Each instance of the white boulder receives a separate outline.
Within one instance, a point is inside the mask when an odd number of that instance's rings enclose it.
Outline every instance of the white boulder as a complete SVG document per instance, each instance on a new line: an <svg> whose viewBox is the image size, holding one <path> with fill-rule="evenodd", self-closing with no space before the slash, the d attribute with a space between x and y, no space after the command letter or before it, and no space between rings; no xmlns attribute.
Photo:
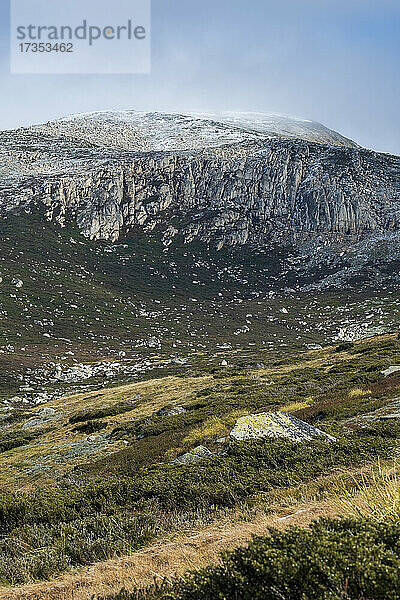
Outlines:
<svg viewBox="0 0 400 600"><path fill-rule="evenodd" d="M239 418L230 434L231 439L240 441L268 437L275 438L282 437L301 442L310 440L315 437L321 436L332 440L336 439L331 436L307 423L289 414L282 412L272 412L268 413L252 414Z"/></svg>

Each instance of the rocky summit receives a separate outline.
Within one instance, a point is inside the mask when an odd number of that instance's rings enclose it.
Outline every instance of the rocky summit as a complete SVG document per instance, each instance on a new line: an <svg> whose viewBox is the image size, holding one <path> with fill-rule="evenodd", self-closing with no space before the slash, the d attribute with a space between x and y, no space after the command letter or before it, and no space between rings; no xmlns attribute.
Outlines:
<svg viewBox="0 0 400 600"><path fill-rule="evenodd" d="M317 123L295 118L249 113L228 113L220 115L183 115L125 111L89 113L0 134L0 207L2 212L42 210L47 220L63 225L71 221L76 222L82 234L88 238L116 241L135 228L147 231L158 228L167 247L176 235L185 242L200 240L216 247L246 245L263 249L273 244L300 245L313 239L326 244L351 246L355 240L392 240L397 250L400 225L400 158L359 148L357 144Z"/></svg>

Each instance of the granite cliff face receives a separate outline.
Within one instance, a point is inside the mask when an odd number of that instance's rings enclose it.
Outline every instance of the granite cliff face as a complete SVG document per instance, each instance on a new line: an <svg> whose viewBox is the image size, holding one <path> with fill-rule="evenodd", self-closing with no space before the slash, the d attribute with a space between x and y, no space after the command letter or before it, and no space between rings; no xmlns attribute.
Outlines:
<svg viewBox="0 0 400 600"><path fill-rule="evenodd" d="M326 130L321 134L317 126L301 130L302 122L295 122L295 135L313 139L294 138L279 120L274 131L259 119L251 129L251 119L216 121L195 117L130 113L130 120L119 113L101 113L72 118L40 126L0 134L1 170L0 206L2 211L43 209L47 219L62 225L71 220L76 222L84 235L92 239L118 240L122 235L136 227L151 230L158 226L167 246L175 235L182 236L185 242L200 239L218 247L246 244L267 246L272 243L291 244L322 236L327 240L353 241L367 236L397 234L400 230L400 158L368 151L331 131L328 146ZM281 135L275 130L284 129Z"/></svg>

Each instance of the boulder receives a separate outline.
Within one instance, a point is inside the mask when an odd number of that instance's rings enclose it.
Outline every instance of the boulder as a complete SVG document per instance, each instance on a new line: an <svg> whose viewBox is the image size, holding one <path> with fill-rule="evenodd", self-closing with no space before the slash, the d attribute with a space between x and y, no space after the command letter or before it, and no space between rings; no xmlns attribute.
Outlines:
<svg viewBox="0 0 400 600"><path fill-rule="evenodd" d="M400 371L400 366L390 366L385 370L381 371L381 375L382 374L386 377L390 376L392 374Z"/></svg>
<svg viewBox="0 0 400 600"><path fill-rule="evenodd" d="M43 407L35 412L35 415L39 415L41 417L47 416L51 416L56 414L56 410L54 408L48 407Z"/></svg>
<svg viewBox="0 0 400 600"><path fill-rule="evenodd" d="M22 425L22 429L27 429L39 427L44 427L51 423L62 415L56 413L55 409L48 407L43 407L35 412L29 420Z"/></svg>
<svg viewBox="0 0 400 600"><path fill-rule="evenodd" d="M353 429L356 427L365 427L374 422L396 420L400 419L400 398L395 398L393 401L382 407L372 412L358 415L347 420L343 423Z"/></svg>
<svg viewBox="0 0 400 600"><path fill-rule="evenodd" d="M75 383L88 379L95 375L94 368L90 365L78 364L65 369L63 369L62 365L58 364L54 370L50 373L51 381L54 382Z"/></svg>
<svg viewBox="0 0 400 600"><path fill-rule="evenodd" d="M186 358L175 358L171 359L171 364L176 364L181 365L186 363L188 359Z"/></svg>
<svg viewBox="0 0 400 600"><path fill-rule="evenodd" d="M321 436L331 440L336 440L333 437L297 418L284 412L266 413L252 414L239 418L230 434L230 438L238 441L268 437L275 438L282 437L301 442L310 440L315 437Z"/></svg>
<svg viewBox="0 0 400 600"><path fill-rule="evenodd" d="M213 454L204 446L198 446L189 452L182 455L173 460L170 464L191 464L199 462L206 458L213 456Z"/></svg>
<svg viewBox="0 0 400 600"><path fill-rule="evenodd" d="M157 411L155 414L160 417L165 417L177 415L182 414L186 412L185 408L179 405L170 405L165 407L164 407Z"/></svg>
<svg viewBox="0 0 400 600"><path fill-rule="evenodd" d="M11 284L15 286L17 288L21 288L23 285L23 281L21 279L17 278L13 278L11 281Z"/></svg>
<svg viewBox="0 0 400 600"><path fill-rule="evenodd" d="M340 329L336 337L338 341L348 342L352 342L383 334L386 332L384 327L380 326L372 326L368 323L360 323L362 324L357 324L346 327Z"/></svg>
<svg viewBox="0 0 400 600"><path fill-rule="evenodd" d="M161 347L161 342L158 338L154 337L150 337L145 343L145 346L148 348L153 348L160 349Z"/></svg>

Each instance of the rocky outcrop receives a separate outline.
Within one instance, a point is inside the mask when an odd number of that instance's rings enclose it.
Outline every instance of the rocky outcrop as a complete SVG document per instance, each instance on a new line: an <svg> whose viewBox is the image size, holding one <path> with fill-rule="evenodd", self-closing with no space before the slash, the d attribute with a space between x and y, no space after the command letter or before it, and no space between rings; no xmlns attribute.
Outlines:
<svg viewBox="0 0 400 600"><path fill-rule="evenodd" d="M155 414L160 417L165 417L174 416L182 414L186 412L186 410L183 406L177 405L169 405L158 410Z"/></svg>
<svg viewBox="0 0 400 600"><path fill-rule="evenodd" d="M377 422L394 421L400 420L400 398L396 397L390 403L372 412L355 416L343 422L344 424L351 429L362 427L367 427L372 424Z"/></svg>
<svg viewBox="0 0 400 600"><path fill-rule="evenodd" d="M2 168L6 175L0 188L0 208L3 213L9 210L43 210L47 219L63 225L72 219L87 238L116 241L122 234L137 227L151 230L159 226L164 233L164 242L167 247L175 235L180 235L186 243L198 238L221 248L225 245L291 243L323 235L329 240L342 239L354 240L365 235L400 231L400 158L352 147L329 146L304 140L254 137L214 148L157 152L135 152L95 147L65 138L59 139L45 132L25 131L23 135L19 132L7 134L7 144L0 138L4 161L5 148L18 150L18 169ZM31 150L21 151L22 139Z"/></svg>
<svg viewBox="0 0 400 600"><path fill-rule="evenodd" d="M391 366L380 372L386 377L387 377L395 373L396 373L400 372L400 366Z"/></svg>
<svg viewBox="0 0 400 600"><path fill-rule="evenodd" d="M17 288L19 288L23 287L23 281L21 279L17 278L13 278L11 281L11 285L13 285Z"/></svg>
<svg viewBox="0 0 400 600"><path fill-rule="evenodd" d="M333 437L301 420L289 414L282 412L274 412L272 413L262 413L249 415L239 418L230 434L230 438L237 441L264 438L264 437L277 438L281 437L300 442L308 441L316 437L324 437L325 439L334 440Z"/></svg>
<svg viewBox="0 0 400 600"><path fill-rule="evenodd" d="M61 418L61 413L56 413L55 409L46 407L35 412L31 418L23 424L22 429L29 429L39 427L44 427L48 425L54 421Z"/></svg>
<svg viewBox="0 0 400 600"><path fill-rule="evenodd" d="M177 458L170 462L170 464L192 464L200 462L204 459L212 457L214 455L204 446L198 446L186 453L177 457Z"/></svg>

